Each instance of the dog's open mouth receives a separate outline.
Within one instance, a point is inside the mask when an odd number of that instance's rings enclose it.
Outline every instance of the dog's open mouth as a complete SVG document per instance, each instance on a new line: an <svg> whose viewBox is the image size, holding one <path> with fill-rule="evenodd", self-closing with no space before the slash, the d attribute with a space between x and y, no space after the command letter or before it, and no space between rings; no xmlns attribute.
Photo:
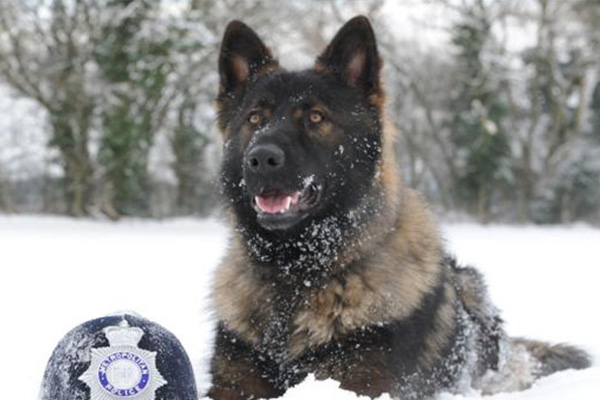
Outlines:
<svg viewBox="0 0 600 400"><path fill-rule="evenodd" d="M290 190L286 191L281 189L267 188L260 190L258 195L254 196L253 201L253 206L258 215L258 222L268 229L287 229L301 220L310 213L308 212L317 205L320 199L322 189L320 185L311 184L300 190Z"/></svg>

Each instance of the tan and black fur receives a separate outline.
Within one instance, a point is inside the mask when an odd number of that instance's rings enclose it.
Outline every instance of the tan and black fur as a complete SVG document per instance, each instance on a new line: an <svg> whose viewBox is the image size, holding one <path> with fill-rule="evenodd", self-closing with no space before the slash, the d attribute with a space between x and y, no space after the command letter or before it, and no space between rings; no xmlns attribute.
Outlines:
<svg viewBox="0 0 600 400"><path fill-rule="evenodd" d="M224 151L221 179L234 233L228 252L217 271L213 289L214 308L219 322L211 369L213 381L209 394L214 399L276 398L313 372L318 379L335 379L343 388L373 397L386 393L404 399L423 399L441 390L459 390L467 384L489 392L527 388L536 378L564 368L584 368L590 363L586 354L574 348L506 338L501 319L489 300L482 277L475 269L460 267L445 254L439 233L421 196L402 184L392 149L393 132L384 122L384 96L380 81L381 63L370 23L362 16L346 23L310 70L289 73L281 68L256 34L240 21L229 24L222 45L220 63L219 126L223 135ZM294 189L309 199L296 211L278 215L265 214L252 203L257 196L283 196ZM525 373L511 373L523 359L529 367ZM256 148L268 149L255 158Z"/></svg>

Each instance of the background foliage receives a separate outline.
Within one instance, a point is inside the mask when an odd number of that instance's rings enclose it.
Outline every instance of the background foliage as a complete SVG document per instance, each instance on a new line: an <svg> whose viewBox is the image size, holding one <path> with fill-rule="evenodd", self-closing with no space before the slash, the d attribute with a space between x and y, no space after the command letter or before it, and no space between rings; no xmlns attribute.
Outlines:
<svg viewBox="0 0 600 400"><path fill-rule="evenodd" d="M214 210L218 197L215 181L220 145L214 126L214 101L218 82L216 62L220 37L228 21L239 17L258 31L286 65L308 66L346 19L358 13L368 14L375 25L384 61L390 116L401 132L396 145L405 182L425 193L441 215L469 215L482 222L496 221L548 223L600 222L600 57L600 0L440 0L424 1L362 0L287 0L2 0L0 6L0 210L4 212L36 212L116 218L124 216L159 217L208 214Z"/></svg>

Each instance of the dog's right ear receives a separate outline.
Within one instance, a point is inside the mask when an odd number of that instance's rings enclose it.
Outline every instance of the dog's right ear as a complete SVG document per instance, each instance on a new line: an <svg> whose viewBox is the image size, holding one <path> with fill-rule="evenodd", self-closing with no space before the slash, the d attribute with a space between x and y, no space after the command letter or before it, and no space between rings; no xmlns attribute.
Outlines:
<svg viewBox="0 0 600 400"><path fill-rule="evenodd" d="M233 21L228 24L225 32L221 46L219 61L220 85L220 93L223 94L233 92L247 83L247 81L259 74L266 72L278 66L277 61L273 57L270 51L252 29L240 21Z"/></svg>

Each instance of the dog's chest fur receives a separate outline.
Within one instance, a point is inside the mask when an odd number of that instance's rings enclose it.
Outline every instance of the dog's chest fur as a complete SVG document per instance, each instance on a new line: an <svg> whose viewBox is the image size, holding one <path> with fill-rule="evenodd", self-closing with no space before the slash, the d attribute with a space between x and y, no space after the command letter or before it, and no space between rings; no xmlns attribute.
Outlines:
<svg viewBox="0 0 600 400"><path fill-rule="evenodd" d="M260 270L270 266L254 265L247 255L247 248L241 238L237 238L218 271L215 281L214 299L219 318L228 329L279 361L292 360L318 347L341 339L355 331L371 326L383 325L408 318L421 304L424 298L440 281L441 252L436 232L429 224L427 212L419 207L419 203L412 193L407 193L403 202L404 218L366 257L356 260L333 272L324 280L316 284L311 280L270 280L261 275ZM451 325L453 316L448 310L444 324Z"/></svg>

